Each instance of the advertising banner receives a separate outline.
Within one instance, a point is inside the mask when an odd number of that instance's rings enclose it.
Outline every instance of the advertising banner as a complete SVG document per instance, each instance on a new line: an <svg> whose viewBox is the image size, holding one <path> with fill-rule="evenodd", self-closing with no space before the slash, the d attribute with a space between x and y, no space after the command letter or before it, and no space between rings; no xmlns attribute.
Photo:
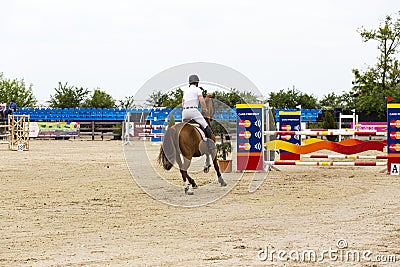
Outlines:
<svg viewBox="0 0 400 267"><path fill-rule="evenodd" d="M300 131L301 127L301 111L295 111L291 112L279 111L279 131ZM289 142L290 143L298 145L301 145L301 135L279 135L277 138L280 140ZM280 160L300 160L300 155L289 152L284 150L280 150Z"/></svg>
<svg viewBox="0 0 400 267"><path fill-rule="evenodd" d="M264 169L263 165L264 161L263 154L263 122L263 112L264 104L236 104L237 124L237 171L250 170L258 170L260 171Z"/></svg>
<svg viewBox="0 0 400 267"><path fill-rule="evenodd" d="M400 104L387 104L387 127L388 131L387 136L387 144L388 162L387 169L389 174L394 175L399 175L400 171L400 112Z"/></svg>
<svg viewBox="0 0 400 267"><path fill-rule="evenodd" d="M29 136L31 138L37 138L39 134L39 127L37 122L30 122L29 125L29 131L30 129Z"/></svg>
<svg viewBox="0 0 400 267"><path fill-rule="evenodd" d="M138 137L145 137L150 135L152 130L152 127L150 123L142 122L132 122L129 124L133 125L129 127L129 133L131 136Z"/></svg>
<svg viewBox="0 0 400 267"><path fill-rule="evenodd" d="M30 122L30 132L29 137L45 138L46 137L78 137L80 134L80 122Z"/></svg>
<svg viewBox="0 0 400 267"><path fill-rule="evenodd" d="M153 121L151 124L151 142L161 142L164 135L166 131L167 123L164 121Z"/></svg>

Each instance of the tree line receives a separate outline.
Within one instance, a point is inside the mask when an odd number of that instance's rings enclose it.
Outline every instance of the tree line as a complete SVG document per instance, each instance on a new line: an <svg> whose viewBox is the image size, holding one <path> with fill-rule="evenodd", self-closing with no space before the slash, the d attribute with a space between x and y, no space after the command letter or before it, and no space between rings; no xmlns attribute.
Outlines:
<svg viewBox="0 0 400 267"><path fill-rule="evenodd" d="M59 82L57 87L53 89L55 93L50 96L49 106L55 108L79 108L83 107L96 108L112 108L116 107L129 108L134 107L134 103L133 96L128 96L121 100L117 101L109 94L99 88L94 89L92 91L86 88L70 85L66 81L65 83ZM15 79L6 78L3 73L0 72L0 101L7 103L11 101L15 101L19 107L33 107L37 105L37 100L33 93L32 84L26 84L24 78L20 79L14 78Z"/></svg>
<svg viewBox="0 0 400 267"><path fill-rule="evenodd" d="M277 108L294 108L299 105L303 108L315 108L330 109L339 108L351 110L352 109L369 114L378 114L384 116L387 102L392 101L400 103L400 70L398 57L400 41L400 10L395 16L387 16L381 21L376 29L366 29L362 27L357 30L363 42L374 42L377 46L377 54L376 63L364 69L354 68L352 72L354 77L350 91L337 94L333 92L326 94L320 99L313 95L301 91L293 87L269 93L266 99L259 100L251 91L245 92L233 89L229 92L215 92L215 98L231 107L239 103L269 102L270 106ZM98 107L102 108L111 107L121 107L125 108L134 107L134 101L133 96L129 96L122 100L116 101L107 93L99 88L92 90L59 82L50 98L49 105L53 107ZM23 79L8 79L0 72L0 100L8 102L14 99L19 106L33 107L37 102L32 90L32 84L27 85ZM161 106L174 108L180 105L183 94L182 89L178 89L164 94L160 90L152 93L146 101L147 105L157 107ZM208 93L206 89L202 88L204 96Z"/></svg>

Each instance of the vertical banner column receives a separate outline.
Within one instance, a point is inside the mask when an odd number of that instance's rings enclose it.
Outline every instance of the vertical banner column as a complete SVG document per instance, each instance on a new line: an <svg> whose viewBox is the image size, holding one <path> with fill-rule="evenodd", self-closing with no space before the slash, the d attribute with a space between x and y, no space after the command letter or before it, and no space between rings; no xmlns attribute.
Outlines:
<svg viewBox="0 0 400 267"><path fill-rule="evenodd" d="M264 143L263 132L263 114L264 104L236 104L237 124L237 171L252 170L260 171L264 170L263 163L264 165L263 150Z"/></svg>
<svg viewBox="0 0 400 267"><path fill-rule="evenodd" d="M394 175L399 175L400 171L400 104L387 104L387 124L388 122L387 129L387 151L388 157L387 170L389 174Z"/></svg>
<svg viewBox="0 0 400 267"><path fill-rule="evenodd" d="M165 133L165 131L167 124L165 121L161 120L156 120L151 122L151 142L162 142L162 139Z"/></svg>
<svg viewBox="0 0 400 267"><path fill-rule="evenodd" d="M301 111L295 111L291 112L279 111L279 131L300 131L301 127ZM292 143L292 144L301 145L301 135L278 135L278 139ZM300 154L292 153L284 150L280 150L280 160L300 160Z"/></svg>

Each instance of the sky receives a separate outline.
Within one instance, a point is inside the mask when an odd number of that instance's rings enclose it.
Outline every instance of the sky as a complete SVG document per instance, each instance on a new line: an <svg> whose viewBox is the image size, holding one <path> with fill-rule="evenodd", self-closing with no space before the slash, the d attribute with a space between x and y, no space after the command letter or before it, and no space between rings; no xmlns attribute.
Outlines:
<svg viewBox="0 0 400 267"><path fill-rule="evenodd" d="M313 94L319 98L330 92L340 93L351 90L353 76L351 70L355 68L363 69L374 64L379 53L374 42L363 43L357 30L361 28L376 29L387 14L395 17L400 9L399 1L393 0L273 0L204 0L200 1L182 0L109 1L95 0L1 0L0 5L0 71L8 78L24 78L25 82L33 85L33 91L39 102L49 100L59 82L90 89L101 88L118 100L135 94L149 79L168 68L192 62L207 62L220 64L234 69L249 78L266 97L271 92L294 87L303 92Z"/></svg>

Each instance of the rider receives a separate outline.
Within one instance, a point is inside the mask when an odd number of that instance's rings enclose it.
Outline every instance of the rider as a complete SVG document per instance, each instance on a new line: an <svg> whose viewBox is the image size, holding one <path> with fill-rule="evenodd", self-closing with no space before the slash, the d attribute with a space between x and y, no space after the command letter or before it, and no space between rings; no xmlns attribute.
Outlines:
<svg viewBox="0 0 400 267"><path fill-rule="evenodd" d="M182 117L183 121L188 121L193 120L200 124L201 128L204 129L205 135L208 139L209 149L214 149L211 139L211 134L212 132L210 127L204 118L201 114L198 109L198 103L200 102L202 108L205 113L207 113L207 109L205 101L203 97L202 92L198 86L199 82L199 77L194 74L189 76L189 87L184 90L182 101L182 109L183 107Z"/></svg>

